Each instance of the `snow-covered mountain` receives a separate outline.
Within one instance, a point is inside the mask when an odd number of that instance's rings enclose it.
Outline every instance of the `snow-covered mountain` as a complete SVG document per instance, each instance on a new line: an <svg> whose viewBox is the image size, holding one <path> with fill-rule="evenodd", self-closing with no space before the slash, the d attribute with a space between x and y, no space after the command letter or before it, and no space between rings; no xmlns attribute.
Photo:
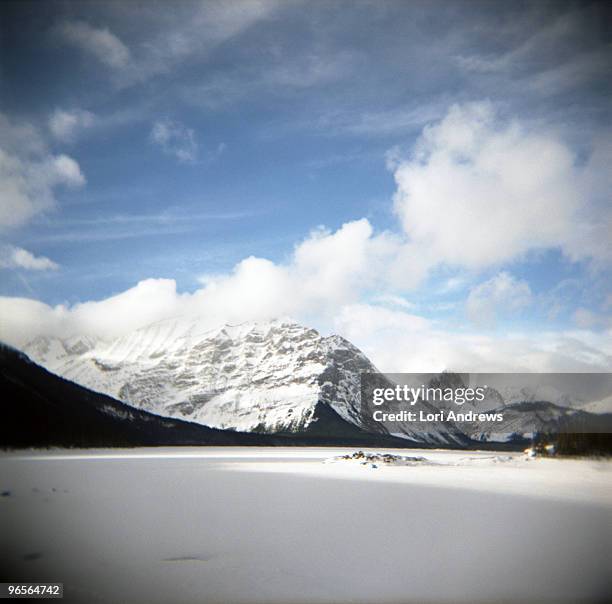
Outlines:
<svg viewBox="0 0 612 604"><path fill-rule="evenodd" d="M330 415L320 411L330 409L350 425L369 431L384 431L381 425L362 426L360 416L360 373L378 371L364 354L344 338L337 336L322 337L317 331L286 321L229 325L213 330L203 328L200 321L178 318L158 322L109 342L87 338L62 339L41 337L30 343L24 350L31 358L53 372L77 383L156 414L188 420L212 427L250 432L301 432ZM447 445L464 443L466 439L460 431L438 422L425 425L404 425L393 434L422 443Z"/></svg>

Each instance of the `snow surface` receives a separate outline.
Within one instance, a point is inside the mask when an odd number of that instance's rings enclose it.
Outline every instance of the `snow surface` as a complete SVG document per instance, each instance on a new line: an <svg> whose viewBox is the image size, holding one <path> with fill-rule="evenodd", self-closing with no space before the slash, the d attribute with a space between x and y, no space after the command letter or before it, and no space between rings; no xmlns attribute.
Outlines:
<svg viewBox="0 0 612 604"><path fill-rule="evenodd" d="M0 546L3 568L13 568L12 579L63 581L68 602L277 602L570 602L611 598L612 510L612 461L531 459L521 454L412 450L408 456L426 458L415 464L362 465L351 460L324 463L356 449L157 448L151 449L5 453L0 459ZM367 451L405 456L407 451Z"/></svg>

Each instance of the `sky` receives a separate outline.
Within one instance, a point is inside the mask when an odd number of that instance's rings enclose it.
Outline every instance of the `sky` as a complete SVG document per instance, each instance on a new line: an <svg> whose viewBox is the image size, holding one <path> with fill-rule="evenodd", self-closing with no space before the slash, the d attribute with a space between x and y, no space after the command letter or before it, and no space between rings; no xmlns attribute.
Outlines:
<svg viewBox="0 0 612 604"><path fill-rule="evenodd" d="M197 316L208 326L285 317L353 341L384 371L612 371L612 176L611 11L605 2L372 1L80 2L1 2L0 6L0 339L20 347L37 335L116 337L155 321L177 316Z"/></svg>

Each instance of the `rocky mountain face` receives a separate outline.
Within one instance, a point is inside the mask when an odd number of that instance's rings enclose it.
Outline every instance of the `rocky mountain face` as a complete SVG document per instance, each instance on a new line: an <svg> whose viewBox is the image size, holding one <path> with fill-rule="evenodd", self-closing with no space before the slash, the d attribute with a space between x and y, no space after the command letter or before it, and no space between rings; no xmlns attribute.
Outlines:
<svg viewBox="0 0 612 604"><path fill-rule="evenodd" d="M290 322L248 323L211 330L203 329L199 321L180 318L159 322L109 342L87 338L36 338L24 351L34 360L58 375L136 407L164 416L182 419L211 427L246 432L273 433L326 432L325 423L341 420L347 428L384 432L385 428L379 425L363 426L360 419L360 374L378 372L366 356L348 341L338 336L322 337L317 331ZM461 446L467 439L460 431L438 422L416 427L406 423L394 431L394 435L420 444Z"/></svg>

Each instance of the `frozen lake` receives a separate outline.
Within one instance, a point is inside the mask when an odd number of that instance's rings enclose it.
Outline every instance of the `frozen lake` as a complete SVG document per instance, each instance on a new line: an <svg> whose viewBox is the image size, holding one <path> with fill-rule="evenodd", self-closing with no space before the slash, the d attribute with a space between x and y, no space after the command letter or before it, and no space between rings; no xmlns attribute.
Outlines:
<svg viewBox="0 0 612 604"><path fill-rule="evenodd" d="M397 454L423 456L428 461L409 466L364 466L355 461L323 463L327 459L356 449L155 448L151 449L4 453L0 458L0 551L4 580L63 581L67 602L176 602L235 603L369 602L591 602L612 599L612 461L528 459L523 454L402 450Z"/></svg>

